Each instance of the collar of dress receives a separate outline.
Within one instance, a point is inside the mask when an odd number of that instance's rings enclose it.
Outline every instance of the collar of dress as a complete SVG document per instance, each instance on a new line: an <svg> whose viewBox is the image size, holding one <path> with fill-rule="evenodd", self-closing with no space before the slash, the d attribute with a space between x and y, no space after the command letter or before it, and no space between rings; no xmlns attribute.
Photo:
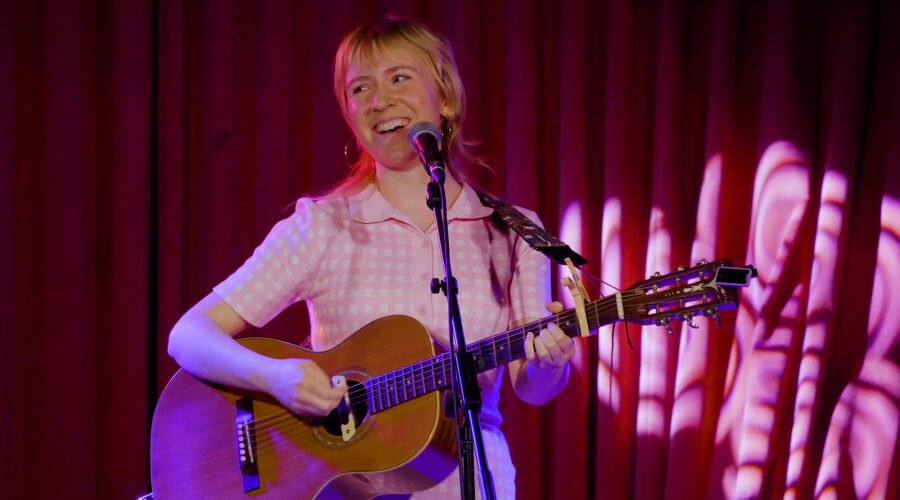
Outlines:
<svg viewBox="0 0 900 500"><path fill-rule="evenodd" d="M348 198L349 215L352 220L363 223L370 223L381 222L392 218L405 221L408 219L404 214L392 206L382 195L373 182L358 193ZM493 213L493 209L482 205L475 190L467 184L463 184L461 193L451 206L448 215L448 220L459 219L479 219L489 216ZM424 205L424 201L424 191L421 198Z"/></svg>

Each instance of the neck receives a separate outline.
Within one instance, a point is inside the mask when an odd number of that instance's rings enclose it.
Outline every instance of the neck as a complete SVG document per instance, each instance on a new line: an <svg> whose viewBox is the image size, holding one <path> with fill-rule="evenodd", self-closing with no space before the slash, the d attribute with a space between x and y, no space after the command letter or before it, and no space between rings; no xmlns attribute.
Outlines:
<svg viewBox="0 0 900 500"><path fill-rule="evenodd" d="M430 178L421 165L416 164L413 168L408 168L400 170L376 165L376 186L388 202L411 218L423 230L429 226L432 217L432 213L425 204L426 188ZM462 189L461 185L453 176L448 174L445 181L445 188L448 206L452 206Z"/></svg>

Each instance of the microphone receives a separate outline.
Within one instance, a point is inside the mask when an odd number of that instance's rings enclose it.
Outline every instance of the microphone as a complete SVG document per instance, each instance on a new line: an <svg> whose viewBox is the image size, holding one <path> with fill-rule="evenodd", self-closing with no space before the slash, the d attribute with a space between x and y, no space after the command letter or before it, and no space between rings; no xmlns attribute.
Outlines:
<svg viewBox="0 0 900 500"><path fill-rule="evenodd" d="M423 121L415 124L410 128L407 137L408 144L411 149L418 154L419 158L430 177L437 182L443 183L445 176L445 168L443 156L440 151L441 137L441 133L438 127L430 122Z"/></svg>

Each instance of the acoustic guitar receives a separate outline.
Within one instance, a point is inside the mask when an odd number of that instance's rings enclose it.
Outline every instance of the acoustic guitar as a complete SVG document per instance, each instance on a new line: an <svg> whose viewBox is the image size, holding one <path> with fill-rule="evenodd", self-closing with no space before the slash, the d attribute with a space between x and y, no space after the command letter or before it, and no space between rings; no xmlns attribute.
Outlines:
<svg viewBox="0 0 900 500"><path fill-rule="evenodd" d="M270 395L206 383L181 370L176 373L162 393L154 415L151 432L151 479L155 499L330 498L370 498L386 491L397 493L421 491L441 481L456 468L454 421L446 417L442 408L442 391L450 386L450 354L436 354L426 329L413 318L392 315L370 323L333 349L316 353L275 339L253 338L238 340L243 346L272 358L304 358L313 360L327 373L334 374L333 384L348 384L347 396L331 414L324 418L299 416L286 410ZM733 268L726 259L646 279L621 292L584 304L584 315L591 330L618 321L669 326L669 321L691 321L694 315L712 316L719 323L718 312L736 307L736 287L749 283L751 268ZM475 359L479 374L525 356L524 340L528 331L537 332L553 321L570 337L582 335L575 307L468 345Z"/></svg>

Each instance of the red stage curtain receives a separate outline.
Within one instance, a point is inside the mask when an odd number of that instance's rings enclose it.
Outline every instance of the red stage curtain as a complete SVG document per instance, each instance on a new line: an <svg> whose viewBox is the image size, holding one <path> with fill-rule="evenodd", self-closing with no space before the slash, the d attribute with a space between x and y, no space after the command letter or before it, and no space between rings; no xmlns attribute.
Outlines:
<svg viewBox="0 0 900 500"><path fill-rule="evenodd" d="M0 313L10 323L0 336L0 451L0 498L129 498L148 490L148 432L153 404L176 367L165 351L167 333L180 314L241 263L297 196L321 190L346 174L343 147L351 137L332 95L332 57L342 34L357 24L387 13L418 18L444 33L452 41L468 94L467 134L495 166L482 180L510 201L536 209L548 227L583 253L606 294L661 271L724 257L758 267L761 276L743 292L739 309L723 313L721 328L698 318L699 329L630 326L610 328L579 342L571 382L558 399L540 408L528 407L505 388L503 410L521 498L896 498L900 493L900 97L900 10L895 2L583 1L381 1L0 1L0 25ZM298 305L255 334L300 342L308 332L305 309Z"/></svg>

